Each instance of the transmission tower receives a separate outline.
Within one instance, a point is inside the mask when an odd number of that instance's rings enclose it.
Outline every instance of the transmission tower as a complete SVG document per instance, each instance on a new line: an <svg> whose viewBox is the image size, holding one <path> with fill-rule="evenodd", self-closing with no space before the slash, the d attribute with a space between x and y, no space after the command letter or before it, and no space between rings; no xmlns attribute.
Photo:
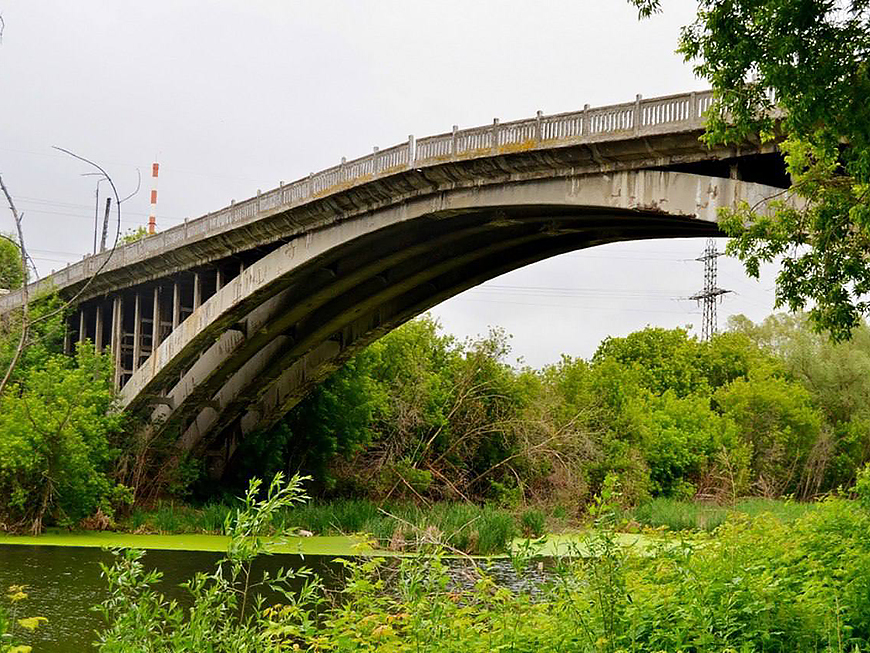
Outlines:
<svg viewBox="0 0 870 653"><path fill-rule="evenodd" d="M717 258L724 254L717 251L714 239L709 238L703 254L696 260L704 263L704 289L689 298L699 302L703 301L703 313L702 340L707 341L717 332L716 298L732 291L717 287Z"/></svg>

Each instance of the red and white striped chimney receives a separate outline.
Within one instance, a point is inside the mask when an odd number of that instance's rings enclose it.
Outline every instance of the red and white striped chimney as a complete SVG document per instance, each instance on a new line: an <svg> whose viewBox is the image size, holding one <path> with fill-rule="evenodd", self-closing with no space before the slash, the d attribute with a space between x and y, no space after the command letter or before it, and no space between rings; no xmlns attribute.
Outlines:
<svg viewBox="0 0 870 653"><path fill-rule="evenodd" d="M156 219L157 193L159 164L155 161L152 165L152 186L150 200L150 210L148 228L149 235L156 233Z"/></svg>

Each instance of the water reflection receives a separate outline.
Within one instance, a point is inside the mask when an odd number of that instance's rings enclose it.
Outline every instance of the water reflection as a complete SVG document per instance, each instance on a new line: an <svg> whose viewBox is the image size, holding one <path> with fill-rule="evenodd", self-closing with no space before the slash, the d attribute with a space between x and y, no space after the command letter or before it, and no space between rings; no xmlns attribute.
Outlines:
<svg viewBox="0 0 870 653"><path fill-rule="evenodd" d="M107 597L107 587L98 563L111 564L113 557L111 553L96 548L10 545L0 545L0 590L17 583L27 585L28 599L22 603L19 616L46 616L50 621L27 638L27 643L34 645L34 652L66 653L90 650L96 631L103 626L101 615L91 609ZM159 569L164 576L157 590L183 604L189 604L189 597L180 584L188 580L197 572L211 572L222 554L214 552L173 551L149 550L143 559L146 569ZM319 574L327 586L337 589L341 584L343 567L328 556L285 555L259 557L254 567L253 577L258 578L265 569L272 575L281 567L296 569L304 565ZM499 559L480 564L497 583L519 590L534 592L546 579L548 569L533 562L519 578L508 560ZM468 560L449 560L451 579L459 586L471 586L476 579Z"/></svg>
<svg viewBox="0 0 870 653"><path fill-rule="evenodd" d="M102 627L102 617L90 609L107 597L107 587L98 563L111 564L113 557L111 553L95 548L10 545L0 545L0 588L4 591L11 584L24 584L29 598L21 604L19 616L46 616L49 621L26 639L36 652L65 653L89 650L96 630ZM222 554L213 552L170 551L149 550L143 559L146 569L156 568L163 572L163 580L157 589L169 599L175 599L184 604L188 602L187 592L178 586L200 571L210 572ZM273 575L280 567L297 569L302 566L314 569L331 585L336 584L339 570L331 558L320 556L306 556L303 561L298 555L276 555L259 558L255 565L254 578L266 569Z"/></svg>

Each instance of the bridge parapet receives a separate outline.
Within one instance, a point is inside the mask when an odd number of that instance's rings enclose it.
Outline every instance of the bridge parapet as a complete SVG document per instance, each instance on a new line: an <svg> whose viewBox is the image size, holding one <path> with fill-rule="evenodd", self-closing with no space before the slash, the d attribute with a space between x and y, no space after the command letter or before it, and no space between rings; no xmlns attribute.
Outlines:
<svg viewBox="0 0 870 653"><path fill-rule="evenodd" d="M540 112L533 118L501 123L497 119L490 125L448 132L415 140L413 135L405 142L340 164L240 202L234 202L222 209L127 245L86 258L31 285L31 293L79 285L99 271L115 270L156 257L167 252L245 225L278 212L284 211L343 190L414 168L420 169L449 162L519 151L530 151L697 129L703 127L703 115L712 102L712 91L704 91L645 99L638 95L634 102L613 105L545 116ZM22 293L17 291L0 297L0 315L21 305Z"/></svg>

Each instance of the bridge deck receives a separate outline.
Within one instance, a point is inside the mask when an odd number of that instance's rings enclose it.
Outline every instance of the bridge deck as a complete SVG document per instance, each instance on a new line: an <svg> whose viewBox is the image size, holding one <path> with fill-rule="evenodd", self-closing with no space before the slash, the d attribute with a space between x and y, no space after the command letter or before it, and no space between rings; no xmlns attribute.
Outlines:
<svg viewBox="0 0 870 653"><path fill-rule="evenodd" d="M178 271L203 259L184 261L176 257L174 264L166 265L167 255L177 250L188 250L203 242L243 228L271 216L349 189L413 169L423 169L454 162L488 158L501 154L544 151L586 144L590 145L650 136L700 130L703 126L703 115L712 102L712 91L706 91L643 99L639 96L632 102L551 115L538 113L537 117L503 123L495 120L492 125L452 131L415 140L413 135L404 143L349 161L342 160L340 164L205 215L136 242L86 258L30 285L31 295L47 289L76 290L99 271L109 283L93 283L85 299L115 288L133 285L142 280L142 263L158 259L159 272L148 274L150 278ZM0 315L20 305L22 294L18 291L0 297ZM138 268L135 275L112 274L125 268ZM303 233L309 225L300 222L297 229Z"/></svg>

